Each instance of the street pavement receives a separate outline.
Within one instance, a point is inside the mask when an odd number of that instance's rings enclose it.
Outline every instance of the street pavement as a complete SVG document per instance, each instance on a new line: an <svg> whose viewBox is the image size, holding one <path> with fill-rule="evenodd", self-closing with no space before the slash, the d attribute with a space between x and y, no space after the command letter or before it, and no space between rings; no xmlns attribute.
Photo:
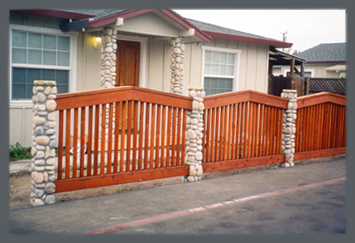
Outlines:
<svg viewBox="0 0 355 243"><path fill-rule="evenodd" d="M251 235L260 234L293 235L346 234L346 158L308 164L301 164L288 168L282 168L221 177L194 182L163 186L96 197L22 209L10 210L9 215L9 233L17 235L33 235L55 233L68 235L117 234L125 235L129 234L138 235L144 234L179 235L194 234L198 235L213 234L219 235L224 234Z"/></svg>

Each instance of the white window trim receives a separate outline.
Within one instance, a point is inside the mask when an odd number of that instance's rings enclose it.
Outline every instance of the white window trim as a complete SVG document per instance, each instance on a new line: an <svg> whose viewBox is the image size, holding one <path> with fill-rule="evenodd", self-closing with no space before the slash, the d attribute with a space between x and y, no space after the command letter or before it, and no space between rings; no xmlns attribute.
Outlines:
<svg viewBox="0 0 355 243"><path fill-rule="evenodd" d="M10 25L9 32L9 94L9 100L10 108L28 108L33 106L32 100L12 100L12 67L34 68L64 70L69 70L69 77L68 92L76 92L77 62L77 43L78 33L75 32L71 33L65 33L57 29L45 28L28 26L16 25ZM70 37L70 64L68 67L56 66L39 65L25 64L12 64L12 30L16 30L36 33L43 34L50 34L54 35Z"/></svg>
<svg viewBox="0 0 355 243"><path fill-rule="evenodd" d="M147 46L148 38L144 37L130 36L118 34L116 38L117 40L130 41L140 42L140 57L139 83L139 87L146 88L146 76L147 56Z"/></svg>
<svg viewBox="0 0 355 243"><path fill-rule="evenodd" d="M215 75L215 77L220 78L232 78L233 80L232 91L236 91L238 90L239 80L239 71L241 50L236 49L232 49L217 47L205 46L201 46L202 52L202 65L201 82L201 86L204 87L204 81L205 77L211 77L213 76L211 75L207 75L205 76L204 72L205 62L205 51L211 51L228 53L235 54L235 62L234 71L235 75L233 76L225 76Z"/></svg>
<svg viewBox="0 0 355 243"><path fill-rule="evenodd" d="M311 78L315 77L314 76L314 69L305 69L304 72L311 72ZM284 70L284 77L287 77L287 72L290 72L290 70Z"/></svg>

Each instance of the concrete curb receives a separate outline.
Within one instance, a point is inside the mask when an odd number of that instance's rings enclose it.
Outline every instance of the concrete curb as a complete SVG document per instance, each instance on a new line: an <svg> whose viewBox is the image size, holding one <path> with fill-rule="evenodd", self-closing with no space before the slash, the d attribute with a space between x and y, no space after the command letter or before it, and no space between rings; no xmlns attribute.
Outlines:
<svg viewBox="0 0 355 243"><path fill-rule="evenodd" d="M9 170L10 176L19 176L29 174L32 172L31 164L32 166L32 160L20 160L18 161L10 161L9 164ZM337 155L335 156L327 157L311 159L295 161L295 164L304 164L318 162L332 160L337 159L344 158L347 156L345 155ZM249 169L254 167L246 167L249 168Z"/></svg>

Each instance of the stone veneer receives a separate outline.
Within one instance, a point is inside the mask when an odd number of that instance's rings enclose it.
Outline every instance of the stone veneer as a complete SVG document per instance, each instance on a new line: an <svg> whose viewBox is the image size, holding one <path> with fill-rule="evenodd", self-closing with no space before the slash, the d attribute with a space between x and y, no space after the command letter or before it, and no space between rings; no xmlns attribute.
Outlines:
<svg viewBox="0 0 355 243"><path fill-rule="evenodd" d="M104 28L102 36L102 40L101 63L101 81L100 83L102 88L110 88L115 86L116 76L116 57L117 45L116 40L117 34L117 30L111 27L106 27L108 28Z"/></svg>
<svg viewBox="0 0 355 243"><path fill-rule="evenodd" d="M203 97L205 96L204 87L188 87L188 95L193 98L192 105L192 111L187 111L186 128L186 147L185 145L186 162L185 164L189 165L189 175L183 180L189 182L201 180L201 176L203 172L202 164L203 152L202 142L204 125L203 124L203 116L204 110Z"/></svg>
<svg viewBox="0 0 355 243"><path fill-rule="evenodd" d="M294 161L293 163L294 158L295 148L295 131L296 133L295 121L297 116L296 112L297 106L297 91L295 90L287 90L285 88L281 94L281 97L288 99L289 99L288 108L284 113L283 122L282 145L282 153L285 154L285 162L284 166L287 167L294 166Z"/></svg>
<svg viewBox="0 0 355 243"><path fill-rule="evenodd" d="M57 92L56 81L34 81L33 94L33 137L32 135L33 143L31 153L33 157L31 177L32 181L30 200L31 205L36 206L55 203L55 198L53 194L55 191L55 184L53 183L55 179L55 160L56 134L55 110L57 105L55 100Z"/></svg>
<svg viewBox="0 0 355 243"><path fill-rule="evenodd" d="M172 38L171 45L172 50L171 63L170 67L171 69L171 75L170 92L176 94L182 95L184 70L184 60L185 42L184 37L178 37L176 38Z"/></svg>

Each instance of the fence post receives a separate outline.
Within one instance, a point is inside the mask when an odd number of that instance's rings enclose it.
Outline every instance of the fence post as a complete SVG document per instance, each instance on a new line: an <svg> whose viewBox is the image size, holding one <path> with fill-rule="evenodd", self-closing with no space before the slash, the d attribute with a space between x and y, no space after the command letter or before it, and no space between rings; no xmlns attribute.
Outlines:
<svg viewBox="0 0 355 243"><path fill-rule="evenodd" d="M283 154L285 154L285 162L284 166L287 167L294 166L294 161L293 163L294 158L295 148L295 135L296 129L295 124L295 120L297 116L296 112L297 108L297 90L290 90L284 89L282 93L281 92L281 97L288 99L289 99L288 107L285 111L284 113L283 124L282 143L282 147L281 149Z"/></svg>
<svg viewBox="0 0 355 243"><path fill-rule="evenodd" d="M101 87L104 88L110 88L115 86L116 78L116 57L117 45L116 40L117 30L111 27L106 27L108 28L104 28L102 36L102 42L101 65Z"/></svg>
<svg viewBox="0 0 355 243"><path fill-rule="evenodd" d="M31 177L32 181L30 200L31 205L36 206L47 204L52 204L55 202L55 198L53 194L55 191L55 184L53 183L55 179L55 160L56 134L55 110L57 105L55 100L57 92L56 81L34 81L33 94L33 137L32 135L33 143L31 153L33 157Z"/></svg>
<svg viewBox="0 0 355 243"><path fill-rule="evenodd" d="M180 36L176 38L172 38L171 43L172 48L171 65L171 77L170 88L170 92L175 94L182 95L183 91L183 87L184 65L184 60L185 42L184 37Z"/></svg>
<svg viewBox="0 0 355 243"><path fill-rule="evenodd" d="M188 87L188 95L193 98L192 105L192 111L187 111L186 128L186 141L185 146L186 162L185 164L189 165L189 175L184 180L191 182L200 180L203 172L202 167L202 160L203 156L202 149L203 149L202 144L204 122L203 117L204 109L203 98L205 94L203 87Z"/></svg>

